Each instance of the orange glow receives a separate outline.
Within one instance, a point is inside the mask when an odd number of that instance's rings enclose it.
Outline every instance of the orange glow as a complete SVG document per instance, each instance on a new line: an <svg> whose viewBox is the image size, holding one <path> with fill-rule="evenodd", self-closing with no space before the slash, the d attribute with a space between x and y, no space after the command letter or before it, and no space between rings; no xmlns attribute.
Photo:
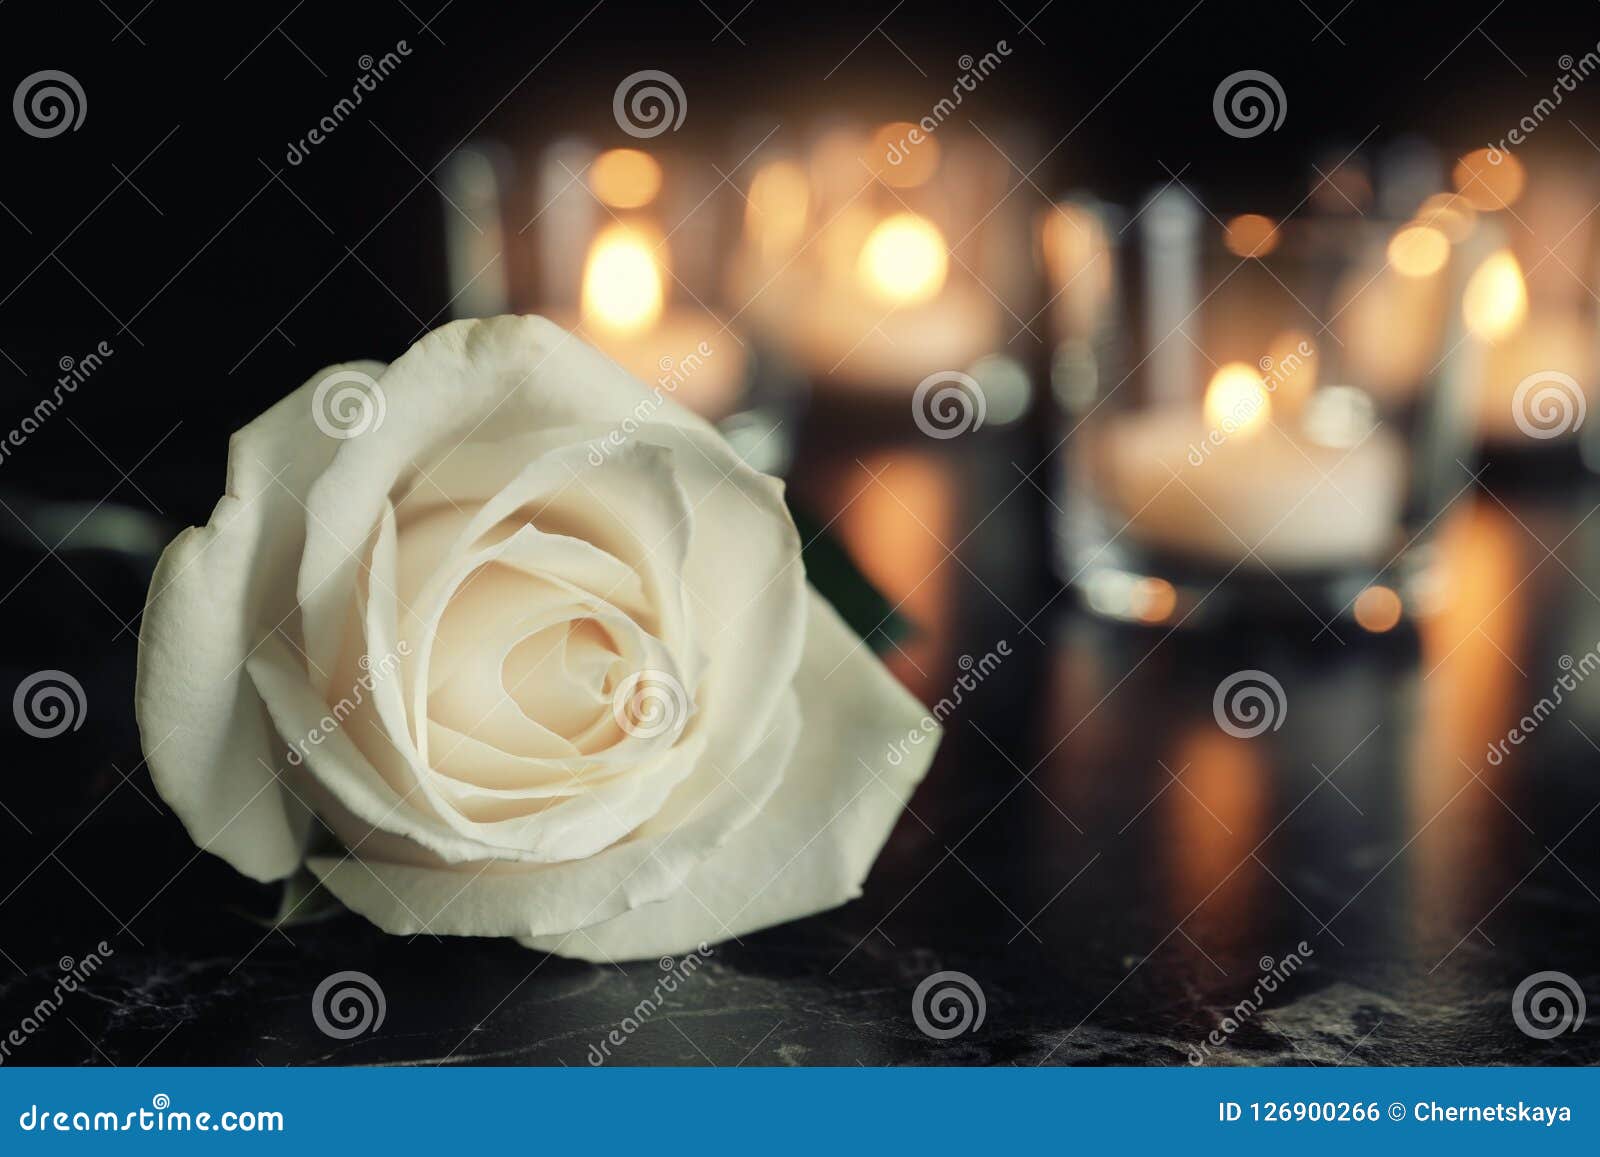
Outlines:
<svg viewBox="0 0 1600 1157"><path fill-rule="evenodd" d="M1264 257L1276 248L1280 239L1278 227L1271 218L1260 214L1247 213L1232 218L1225 227L1224 242L1227 248L1236 255L1248 258Z"/></svg>
<svg viewBox="0 0 1600 1157"><path fill-rule="evenodd" d="M1274 404L1279 405L1290 414L1298 414L1316 386L1318 361L1316 346L1306 333L1289 329L1274 336L1267 347L1267 357L1270 362L1268 377L1277 382L1274 392ZM1302 354L1301 349L1310 350L1309 354Z"/></svg>
<svg viewBox="0 0 1600 1157"><path fill-rule="evenodd" d="M1086 336L1096 328L1112 291L1114 263L1111 258L1110 242L1101 219L1090 210L1070 203L1057 203L1042 211L1039 226L1039 241L1053 299L1052 306L1061 336Z"/></svg>
<svg viewBox="0 0 1600 1157"><path fill-rule="evenodd" d="M601 153L592 163L588 173L589 185L595 196L608 205L621 209L634 209L650 203L658 195L662 181L662 173L659 163L648 154L634 149L618 148Z"/></svg>
<svg viewBox="0 0 1600 1157"><path fill-rule="evenodd" d="M592 244L585 266L581 291L583 320L617 334L633 334L651 328L662 314L664 298L663 270L656 258L651 239L644 231L629 226L615 225L603 231Z"/></svg>
<svg viewBox="0 0 1600 1157"><path fill-rule="evenodd" d="M746 206L745 223L747 235L755 239L764 257L770 259L792 251L800 242L805 232L809 205L809 183L804 169L797 163L785 160L772 162L760 168L751 182Z"/></svg>
<svg viewBox="0 0 1600 1157"><path fill-rule="evenodd" d="M939 165L941 151L936 141L918 126L909 122L891 122L878 129L873 136L868 159L873 171L889 185L899 188L915 187L924 183L932 177Z"/></svg>
<svg viewBox="0 0 1600 1157"><path fill-rule="evenodd" d="M1239 436L1251 434L1266 424L1272 411L1270 397L1258 371L1241 361L1223 364L1214 374L1207 388L1204 401L1204 416L1209 427Z"/></svg>
<svg viewBox="0 0 1600 1157"><path fill-rule="evenodd" d="M1142 622L1153 625L1167 621L1175 610L1177 602L1177 593L1172 584L1160 578L1144 577L1137 581L1132 594L1132 614Z"/></svg>
<svg viewBox="0 0 1600 1157"><path fill-rule="evenodd" d="M873 229L861 251L857 266L859 276L871 294L887 305L912 305L931 300L942 289L948 273L948 250L940 231L926 219L911 213L899 213L889 217Z"/></svg>
<svg viewBox="0 0 1600 1157"><path fill-rule="evenodd" d="M1181 732L1166 763L1180 780L1163 793L1160 804L1169 901L1177 915L1191 914L1203 904L1216 927L1248 940L1259 902L1263 873L1238 871L1238 867L1261 842L1265 831L1271 777L1261 748L1202 724Z"/></svg>
<svg viewBox="0 0 1600 1157"><path fill-rule="evenodd" d="M1376 634L1384 633L1392 629L1401 621L1402 603L1397 593L1387 586L1375 585L1363 590L1354 602L1353 612L1357 622L1363 629Z"/></svg>
<svg viewBox="0 0 1600 1157"><path fill-rule="evenodd" d="M1457 189L1476 210L1491 211L1505 208L1517 201L1525 186L1525 172L1521 163L1511 154L1492 149L1477 149L1462 156L1453 170L1453 181Z"/></svg>
<svg viewBox="0 0 1600 1157"><path fill-rule="evenodd" d="M1463 296L1463 316L1471 332L1480 339L1491 342L1500 340L1519 328L1527 314L1528 298L1526 286L1519 263L1510 250L1500 250L1486 260L1470 277Z"/></svg>
<svg viewBox="0 0 1600 1157"><path fill-rule="evenodd" d="M959 503L956 480L949 461L931 453L899 449L864 455L858 464L852 457L828 465L818 479L820 485L814 501L820 514L838 512L834 528L865 576L920 630L884 657L900 679L931 703L948 690L953 607L953 572L957 567L942 544L960 537L955 527Z"/></svg>
<svg viewBox="0 0 1600 1157"><path fill-rule="evenodd" d="M1418 224L1431 226L1443 232L1451 243L1459 243L1469 234L1476 220L1477 212L1469 201L1459 193L1441 193L1429 196L1418 209L1416 219Z"/></svg>
<svg viewBox="0 0 1600 1157"><path fill-rule="evenodd" d="M1428 277L1441 270L1449 257L1450 243L1444 232L1429 225L1412 225L1399 230L1390 241L1387 248L1388 260L1396 271L1407 277Z"/></svg>

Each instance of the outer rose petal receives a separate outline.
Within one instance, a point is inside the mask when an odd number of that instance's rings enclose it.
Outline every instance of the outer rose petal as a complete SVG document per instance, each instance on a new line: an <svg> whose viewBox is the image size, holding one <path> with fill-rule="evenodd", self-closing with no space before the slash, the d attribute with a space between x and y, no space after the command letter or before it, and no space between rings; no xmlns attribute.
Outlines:
<svg viewBox="0 0 1600 1157"><path fill-rule="evenodd" d="M179 817L198 846L219 855L244 874L261 881L282 878L298 867L309 816L284 795L271 769L279 766L285 745L276 734L243 665L263 636L279 626L296 633L294 585L304 540L305 513L301 506L315 478L328 466L339 443L319 431L313 421L312 397L316 384L332 371L353 369L377 378L385 370L381 362L353 362L327 368L235 434L230 442L226 490L205 527L187 529L168 546L155 570L141 628L134 704L154 786Z"/></svg>
<svg viewBox="0 0 1600 1157"><path fill-rule="evenodd" d="M803 718L801 740L779 789L754 820L689 875L677 895L573 933L522 938L528 947L594 961L620 961L681 954L704 942L715 942L820 912L856 897L877 855L934 755L937 739L911 747L898 768L887 763L891 745L922 725L928 715L819 595L812 591L806 648L795 682Z"/></svg>
<svg viewBox="0 0 1600 1157"><path fill-rule="evenodd" d="M309 864L341 901L388 931L515 936L518 923L550 929L520 940L531 947L590 960L625 960L685 951L703 941L718 941L835 906L857 895L874 858L932 757L936 742L916 746L898 768L887 765L889 746L920 725L926 713L814 591L809 598L807 644L794 686L799 699L798 738L775 731L717 792L759 806L736 830L723 829L710 846L689 851L670 835L658 842L626 841L588 860L524 871L458 865L454 870L425 866L402 846L375 836L363 846L363 861L315 856ZM778 788L770 795L750 794L762 778L771 778L773 758L786 758ZM690 808L702 818L722 808Z"/></svg>
<svg viewBox="0 0 1600 1157"><path fill-rule="evenodd" d="M412 843L381 831L364 830L330 807L320 809L347 845L360 848L359 856L313 856L307 864L340 901L390 933L406 935L426 931L438 934L508 936L561 932L606 919L672 895L695 867L753 819L775 791L798 743L801 721L797 699L791 694L764 740L742 765L692 775L663 809L674 815L653 817L635 834L590 857L556 864L532 865L495 861L449 865L433 859Z"/></svg>

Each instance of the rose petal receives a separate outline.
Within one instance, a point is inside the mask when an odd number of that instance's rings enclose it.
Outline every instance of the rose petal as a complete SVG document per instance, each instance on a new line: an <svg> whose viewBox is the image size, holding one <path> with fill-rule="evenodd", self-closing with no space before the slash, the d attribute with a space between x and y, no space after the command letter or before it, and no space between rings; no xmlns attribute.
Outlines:
<svg viewBox="0 0 1600 1157"><path fill-rule="evenodd" d="M461 320L427 334L391 365L378 384L386 399L386 416L381 428L342 442L331 465L311 490L308 538L298 584L310 654L317 667L329 669L344 610L343 594L353 588L357 564L352 554L377 522L390 493L422 463L497 428L546 429L586 422L620 423L653 395L643 386L590 347L547 320L536 316ZM708 429L702 421L667 398L651 414L657 422Z"/></svg>
<svg viewBox="0 0 1600 1157"><path fill-rule="evenodd" d="M572 934L522 938L528 947L593 961L620 961L683 953L703 942L714 942L826 910L856 897L879 851L932 758L938 739L912 746L898 768L888 762L891 746L921 726L927 715L820 596L813 594L806 653L796 682L805 722L801 743L777 793L754 820L686 877L681 893Z"/></svg>
<svg viewBox="0 0 1600 1157"><path fill-rule="evenodd" d="M242 873L259 880L281 879L298 865L308 821L303 808L285 797L273 775L284 749L243 666L263 635L279 629L298 634L293 589L305 532L304 498L341 443L321 433L312 419L315 386L332 373L351 370L374 377L385 372L381 362L351 362L327 368L235 434L230 442L226 490L205 527L185 530L166 549L155 571L141 629L134 703L154 787L178 815L196 844L224 858Z"/></svg>
<svg viewBox="0 0 1600 1157"><path fill-rule="evenodd" d="M673 894L693 868L753 819L776 790L799 738L801 726L798 704L792 696L785 701L770 731L742 765L722 770L703 759L655 817L627 839L585 859L533 867L503 861L447 865L420 853L415 845L378 833L362 842L360 863L349 857L312 857L307 864L342 902L389 932L494 936L558 933L609 918Z"/></svg>

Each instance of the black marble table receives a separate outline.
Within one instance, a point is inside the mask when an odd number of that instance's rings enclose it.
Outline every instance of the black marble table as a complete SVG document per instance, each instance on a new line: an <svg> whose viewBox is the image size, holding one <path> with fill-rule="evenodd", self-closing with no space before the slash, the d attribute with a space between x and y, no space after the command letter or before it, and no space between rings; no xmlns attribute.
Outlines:
<svg viewBox="0 0 1600 1157"><path fill-rule="evenodd" d="M871 441L802 452L795 485L921 630L888 661L926 701L946 693L962 664L1006 640L1012 653L950 717L945 745L857 900L835 911L725 944L611 1050L610 1063L649 1065L1122 1064L1567 1064L1600 1062L1596 1025L1544 1040L1523 1033L1513 1016L1512 993L1529 974L1555 969L1600 995L1600 682L1584 685L1496 765L1485 753L1600 637L1600 494L1582 480L1522 488L1487 477L1440 539L1453 580L1448 608L1420 628L1373 636L1346 622L1329 631L1311 618L1205 635L1112 625L1087 617L1049 575L1050 468L1026 472L1041 434L989 430L951 443ZM154 793L140 761L129 701L142 578L138 561L70 543L53 559L13 532L4 562L7 686L44 665L79 671L91 706L83 729L47 742L8 731L0 800L0 1035L32 1014L61 973L105 941L105 965L6 1055L6 1064L582 1064L654 989L658 964L606 967L546 957L508 943L436 937L390 938L348 913L278 929L262 922L276 898L195 849ZM1250 740L1223 733L1211 712L1216 684L1243 667L1270 671L1286 691L1283 726ZM312 992L340 970L367 972L386 994L382 1027L347 1040L329 1038L313 1023ZM945 1040L922 1032L911 1007L919 982L944 969L965 973L983 992L983 1024ZM1294 968L1256 1008L1238 1008L1293 953Z"/></svg>

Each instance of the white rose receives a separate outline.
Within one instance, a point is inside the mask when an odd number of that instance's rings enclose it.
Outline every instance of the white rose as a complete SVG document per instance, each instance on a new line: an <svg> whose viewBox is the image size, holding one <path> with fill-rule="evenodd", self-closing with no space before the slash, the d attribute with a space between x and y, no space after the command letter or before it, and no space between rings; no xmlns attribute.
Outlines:
<svg viewBox="0 0 1600 1157"><path fill-rule="evenodd" d="M141 631L136 708L153 781L198 844L258 881L281 879L305 863L343 903L388 931L515 937L534 948L596 960L655 957L815 913L853 898L936 745L894 750L925 713L804 580L797 533L775 480L748 469L711 427L543 318L456 322L428 335L390 366L356 362L328 369L233 436L225 492L205 527L187 529L167 549L155 573Z"/></svg>

